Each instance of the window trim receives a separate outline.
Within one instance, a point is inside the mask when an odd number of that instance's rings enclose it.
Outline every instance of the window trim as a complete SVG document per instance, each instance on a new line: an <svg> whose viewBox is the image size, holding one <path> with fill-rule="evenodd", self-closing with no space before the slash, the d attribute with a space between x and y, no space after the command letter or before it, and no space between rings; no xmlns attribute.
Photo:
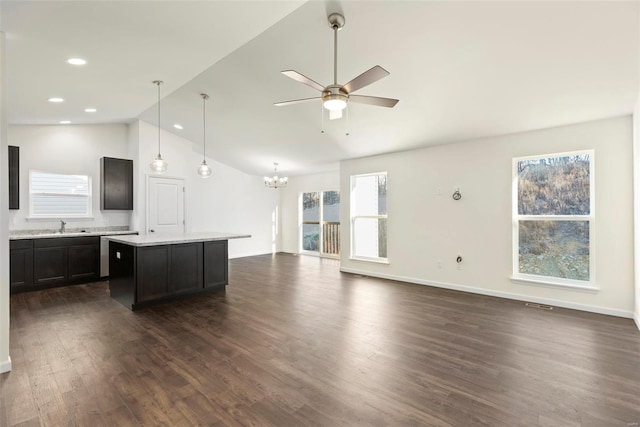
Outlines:
<svg viewBox="0 0 640 427"><path fill-rule="evenodd" d="M93 187L92 176L88 174L78 173L65 173L45 171L37 169L30 169L29 172L28 191L29 199L29 211L27 219L31 220L44 219L61 219L65 218L86 219L93 219ZM83 195L59 193L45 193L32 191L32 183L33 173L65 175L78 175L87 177L87 181L88 191L87 195ZM33 195L37 194L58 195L69 197L82 197L87 199L87 214L76 215L67 213L59 214L37 214L33 212L34 203L33 202Z"/></svg>
<svg viewBox="0 0 640 427"><path fill-rule="evenodd" d="M387 179L387 190L388 188L388 171L377 172L350 175L350 248L349 259L355 261L359 261L383 264L390 264L389 258L388 247L388 203L387 206L387 213L383 215L358 215L354 214L355 198L354 194L355 182L357 178L371 176L385 175ZM387 257L373 257L359 256L355 255L355 240L354 236L355 228L355 221L360 218L379 219L387 219Z"/></svg>
<svg viewBox="0 0 640 427"><path fill-rule="evenodd" d="M596 261L595 256L596 252L595 243L596 239L595 214L595 149L586 149L565 152L516 157L512 158L512 274L510 278L513 283L531 285L551 286L574 290L598 291L599 288L596 283ZM518 175L517 166L518 162L546 158L563 157L589 154L589 180L590 200L589 215L519 215L518 210ZM543 220L560 221L587 221L589 225L589 281L521 273L519 271L519 221L545 221Z"/></svg>

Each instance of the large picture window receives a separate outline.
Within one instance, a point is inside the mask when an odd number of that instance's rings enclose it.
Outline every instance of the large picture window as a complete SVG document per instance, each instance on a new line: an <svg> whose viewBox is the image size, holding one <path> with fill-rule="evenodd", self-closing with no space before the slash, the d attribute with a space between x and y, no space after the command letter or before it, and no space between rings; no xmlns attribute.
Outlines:
<svg viewBox="0 0 640 427"><path fill-rule="evenodd" d="M30 216L35 218L40 217L62 218L71 217L91 217L91 177L84 175L72 175L49 173L31 170L29 176L30 210Z"/></svg>
<svg viewBox="0 0 640 427"><path fill-rule="evenodd" d="M351 176L351 258L382 262L387 262L387 172Z"/></svg>
<svg viewBox="0 0 640 427"><path fill-rule="evenodd" d="M594 233L594 197L593 150L513 159L514 186L513 225L514 229L513 256L514 279L579 288L595 288L593 239Z"/></svg>

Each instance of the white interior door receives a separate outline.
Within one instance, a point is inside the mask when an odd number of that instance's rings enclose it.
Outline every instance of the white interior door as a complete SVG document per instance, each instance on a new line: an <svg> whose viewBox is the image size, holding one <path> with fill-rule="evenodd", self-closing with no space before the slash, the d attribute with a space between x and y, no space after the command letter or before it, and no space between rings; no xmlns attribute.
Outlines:
<svg viewBox="0 0 640 427"><path fill-rule="evenodd" d="M185 232L184 209L184 180L179 178L149 177L148 184L148 219L147 232L157 234L176 234Z"/></svg>

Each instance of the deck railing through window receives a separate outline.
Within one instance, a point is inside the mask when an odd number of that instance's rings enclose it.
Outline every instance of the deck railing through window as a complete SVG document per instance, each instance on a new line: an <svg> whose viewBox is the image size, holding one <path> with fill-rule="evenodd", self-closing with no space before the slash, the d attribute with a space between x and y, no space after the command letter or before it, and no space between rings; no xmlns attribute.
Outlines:
<svg viewBox="0 0 640 427"><path fill-rule="evenodd" d="M323 222L323 253L333 255L340 255L340 222Z"/></svg>

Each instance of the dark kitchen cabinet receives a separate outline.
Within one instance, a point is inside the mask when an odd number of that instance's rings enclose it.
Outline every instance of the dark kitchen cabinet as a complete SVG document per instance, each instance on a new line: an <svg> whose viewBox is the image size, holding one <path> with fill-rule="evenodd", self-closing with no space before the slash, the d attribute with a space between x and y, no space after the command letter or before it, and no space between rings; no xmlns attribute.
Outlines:
<svg viewBox="0 0 640 427"><path fill-rule="evenodd" d="M204 243L204 287L211 287L221 285L226 285L228 282L228 240L222 240L220 241L212 241Z"/></svg>
<svg viewBox="0 0 640 427"><path fill-rule="evenodd" d="M101 210L133 210L133 160L104 157L101 160L101 195L100 204Z"/></svg>
<svg viewBox="0 0 640 427"><path fill-rule="evenodd" d="M18 292L42 289L50 287L90 282L100 280L100 268L99 237L95 236L86 237L69 237L16 240L11 242L10 261L11 291Z"/></svg>
<svg viewBox="0 0 640 427"><path fill-rule="evenodd" d="M137 289L137 302L143 302L170 296L174 296L195 291L203 287L202 242L184 244L143 247L137 248L137 273L139 285Z"/></svg>
<svg viewBox="0 0 640 427"><path fill-rule="evenodd" d="M16 210L20 208L19 197L19 147L15 146L8 146L9 155L8 153L9 191L9 209Z"/></svg>
<svg viewBox="0 0 640 427"><path fill-rule="evenodd" d="M25 288L33 285L33 240L16 240L14 241L10 241L10 285L12 290L16 289Z"/></svg>
<svg viewBox="0 0 640 427"><path fill-rule="evenodd" d="M111 297L133 310L154 304L201 293L214 292L224 289L228 282L227 240L222 241L178 243L153 246L135 246L115 241L109 241L109 258L110 268L109 285Z"/></svg>

